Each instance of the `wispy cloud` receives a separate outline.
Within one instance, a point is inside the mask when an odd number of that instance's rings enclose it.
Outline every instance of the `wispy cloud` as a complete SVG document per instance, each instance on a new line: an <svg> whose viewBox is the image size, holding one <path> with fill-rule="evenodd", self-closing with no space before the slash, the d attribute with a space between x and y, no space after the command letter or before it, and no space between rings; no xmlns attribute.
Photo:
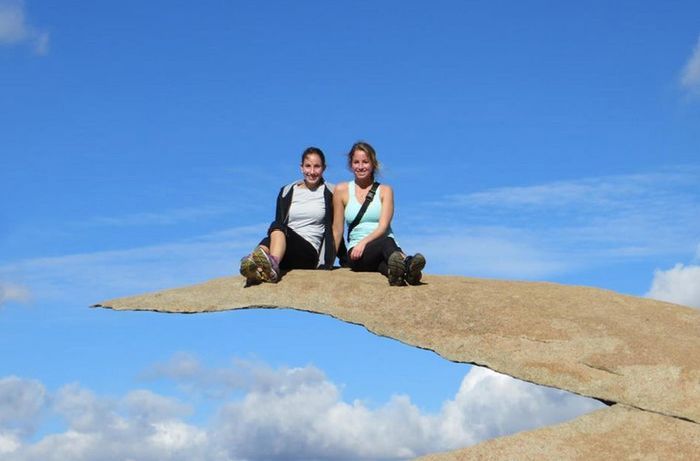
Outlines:
<svg viewBox="0 0 700 461"><path fill-rule="evenodd" d="M684 67L681 75L680 82L683 88L695 94L700 94L700 37L699 37L694 49Z"/></svg>
<svg viewBox="0 0 700 461"><path fill-rule="evenodd" d="M552 210L564 208L581 207L587 210L596 210L602 207L606 210L626 207L629 200L637 202L644 200L649 201L665 194L668 187L694 186L700 172L700 168L696 166L684 166L666 172L596 177L565 181L559 181L529 186L495 188L475 193L447 196L448 205L475 207L495 206L501 208L525 207L531 209Z"/></svg>
<svg viewBox="0 0 700 461"><path fill-rule="evenodd" d="M17 302L24 303L28 301L31 297L29 289L21 285L3 282L0 281L0 307L10 302Z"/></svg>
<svg viewBox="0 0 700 461"><path fill-rule="evenodd" d="M438 231L426 229L417 234L413 233L399 239L402 249L410 253L419 251L425 255L430 263L430 274L462 275L467 274L480 277L511 278L532 280L545 278L570 271L576 268L575 264L553 251L542 246L538 240L536 234L523 229L520 230L494 226L490 227L451 227L441 227Z"/></svg>
<svg viewBox="0 0 700 461"><path fill-rule="evenodd" d="M237 273L239 258L253 247L265 230L265 224L228 229L174 242L142 247L21 260L0 266L0 279L31 286L33 294L37 300L70 300L72 305L82 302L89 303L110 297L144 291L148 291L197 282L209 278Z"/></svg>
<svg viewBox="0 0 700 461"><path fill-rule="evenodd" d="M446 400L438 413L424 413L412 403L409 396L397 395L381 406L371 407L360 401L347 402L343 400L340 386L329 380L322 371L312 366L272 368L266 365L236 361L236 365L222 369L210 369L201 365L194 357L182 355L151 370L154 377L167 378L181 384L196 383L194 388L211 386L246 390L232 399L220 393L210 420L196 425L189 420L192 407L187 394L177 399L142 389L132 391L120 398L103 397L77 384L69 384L50 395L39 382L11 377L0 381L0 402L9 402L8 396L24 395L8 416L0 420L0 452L16 461L88 460L101 459L106 452L113 459L166 460L173 461L195 459L218 461L280 459L338 460L345 459L407 459L430 452L455 449L493 437L564 421L601 407L599 402L527 383L474 366L465 377L454 398ZM16 427L37 427L41 410L49 411L63 418L65 428L37 438L31 431L17 432ZM195 369L221 381L203 380L189 372Z"/></svg>
<svg viewBox="0 0 700 461"><path fill-rule="evenodd" d="M692 165L655 173L598 177L514 187L496 188L467 194L451 195L438 202L420 205L414 214L419 214L421 209L430 209L430 223L446 231L435 232L439 245L428 239L421 245L420 235L431 235L431 230L414 226L407 242L418 245L416 249L427 248L436 256L440 267L461 268L472 267L493 276L530 278L555 274L597 265L654 257L687 254L697 244L700 221L700 168Z"/></svg>
<svg viewBox="0 0 700 461"><path fill-rule="evenodd" d="M155 212L144 212L121 216L101 217L95 217L83 224L90 225L116 227L139 226L166 225L171 225L186 222L190 222L198 220L238 212L230 206L213 206L195 207L174 209Z"/></svg>
<svg viewBox="0 0 700 461"><path fill-rule="evenodd" d="M33 47L35 52L40 55L44 55L48 53L49 49L49 33L41 30L27 23L24 1L20 0L0 0L0 44L12 45L22 43L30 43Z"/></svg>

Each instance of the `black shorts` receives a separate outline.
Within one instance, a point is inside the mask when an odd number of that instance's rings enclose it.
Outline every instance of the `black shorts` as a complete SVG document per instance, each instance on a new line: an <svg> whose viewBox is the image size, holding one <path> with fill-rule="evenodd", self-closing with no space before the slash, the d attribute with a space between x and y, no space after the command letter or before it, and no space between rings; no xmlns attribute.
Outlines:
<svg viewBox="0 0 700 461"><path fill-rule="evenodd" d="M315 269L318 267L319 259L318 251L313 246L313 245L298 234L289 227L283 229L277 228L284 233L286 237L286 251L280 263L280 270L287 271L293 269ZM270 237L268 236L259 243L269 248L270 244Z"/></svg>

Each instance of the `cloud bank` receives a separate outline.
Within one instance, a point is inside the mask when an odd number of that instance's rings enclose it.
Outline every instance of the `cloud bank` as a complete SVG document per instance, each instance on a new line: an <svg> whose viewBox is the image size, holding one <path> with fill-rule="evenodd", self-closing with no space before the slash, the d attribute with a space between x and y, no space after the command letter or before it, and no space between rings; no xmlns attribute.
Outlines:
<svg viewBox="0 0 700 461"><path fill-rule="evenodd" d="M29 43L37 54L44 55L48 53L49 49L49 33L38 29L28 24L27 22L24 2L21 0L0 0L0 44L11 45L22 43Z"/></svg>
<svg viewBox="0 0 700 461"><path fill-rule="evenodd" d="M566 420L601 407L599 402L527 383L474 366L465 377L454 398L445 402L438 414L423 413L406 395L397 395L376 409L360 401L347 402L342 399L341 388L313 366L273 369L265 365L240 362L230 368L212 369L203 366L192 356L180 355L148 371L150 379L165 379L187 386L192 393L184 392L183 399L195 399L203 394L213 395L214 412L200 424L192 421L192 404L143 389L135 390L120 398L100 396L78 384L69 384L52 393L37 381L11 377L0 380L0 458L18 461L94 461L118 459L159 460L175 461L196 459L218 461L288 459L325 460L388 460L407 459L434 451L455 449L493 437ZM63 421L63 429L40 432L43 413ZM244 392L235 398L221 390Z"/></svg>

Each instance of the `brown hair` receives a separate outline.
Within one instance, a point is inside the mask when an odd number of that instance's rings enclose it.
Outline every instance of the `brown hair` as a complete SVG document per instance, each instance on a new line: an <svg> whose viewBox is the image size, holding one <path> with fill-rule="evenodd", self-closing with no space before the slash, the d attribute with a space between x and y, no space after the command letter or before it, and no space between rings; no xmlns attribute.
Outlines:
<svg viewBox="0 0 700 461"><path fill-rule="evenodd" d="M352 171L352 165L353 155L356 150L359 150L365 153L368 157L373 167L373 174L379 173L380 165L377 159L376 153L373 147L368 143L364 141L355 142L348 153L348 166Z"/></svg>
<svg viewBox="0 0 700 461"><path fill-rule="evenodd" d="M321 160L322 166L325 170L326 166L326 163L325 156L321 149L316 147L311 146L311 147L306 148L303 152L301 158L301 164L303 165L304 161L305 161L307 156L314 154L318 155L319 156Z"/></svg>

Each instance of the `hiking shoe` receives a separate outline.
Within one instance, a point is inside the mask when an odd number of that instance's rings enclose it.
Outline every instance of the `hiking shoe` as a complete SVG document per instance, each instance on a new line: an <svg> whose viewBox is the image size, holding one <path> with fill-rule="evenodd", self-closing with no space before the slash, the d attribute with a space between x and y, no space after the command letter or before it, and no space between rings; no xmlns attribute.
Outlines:
<svg viewBox="0 0 700 461"><path fill-rule="evenodd" d="M253 258L251 254L241 258L240 271L241 275L245 277L248 285L257 284L263 281L258 272L258 267Z"/></svg>
<svg viewBox="0 0 700 461"><path fill-rule="evenodd" d="M418 285L422 277L422 271L425 266L426 262L425 258L421 253L417 253L413 256L406 257L405 262L405 279L408 284L413 285Z"/></svg>
<svg viewBox="0 0 700 461"><path fill-rule="evenodd" d="M257 267L258 275L262 281L276 283L279 278L279 270L272 261L270 256L260 247L258 247L251 253L251 257Z"/></svg>
<svg viewBox="0 0 700 461"><path fill-rule="evenodd" d="M388 278L390 286L401 286L405 285L404 277L406 268L405 264L404 259L399 251L394 251L390 256L387 263L388 267Z"/></svg>

